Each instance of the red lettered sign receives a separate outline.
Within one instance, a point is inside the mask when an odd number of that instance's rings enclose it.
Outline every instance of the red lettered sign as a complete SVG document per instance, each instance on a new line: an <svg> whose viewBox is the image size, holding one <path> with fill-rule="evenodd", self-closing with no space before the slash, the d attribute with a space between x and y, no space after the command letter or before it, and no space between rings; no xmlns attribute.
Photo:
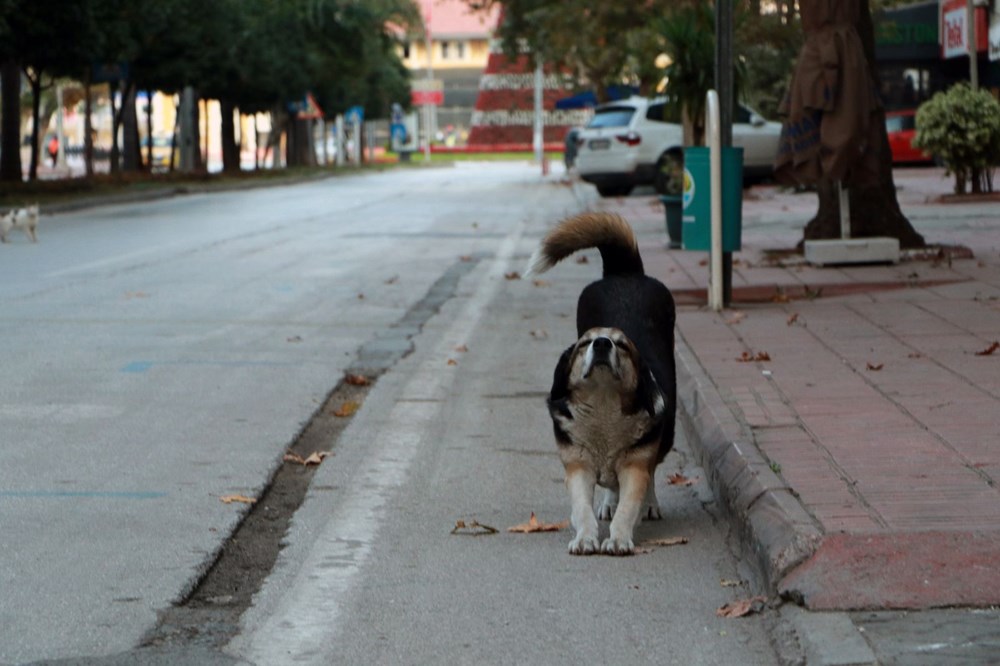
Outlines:
<svg viewBox="0 0 1000 666"><path fill-rule="evenodd" d="M411 101L413 105L443 105L444 95L442 90L426 90L422 91L414 90L411 93Z"/></svg>

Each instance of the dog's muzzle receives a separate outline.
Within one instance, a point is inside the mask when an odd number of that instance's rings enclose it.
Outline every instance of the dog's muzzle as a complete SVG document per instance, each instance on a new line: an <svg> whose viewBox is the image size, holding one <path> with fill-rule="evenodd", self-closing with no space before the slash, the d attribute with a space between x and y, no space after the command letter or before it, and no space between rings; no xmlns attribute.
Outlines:
<svg viewBox="0 0 1000 666"><path fill-rule="evenodd" d="M584 374L585 378L589 377L591 373L596 367L601 366L609 368L613 374L617 375L617 360L613 343L609 338L601 336L594 339L588 348L585 359L586 370Z"/></svg>

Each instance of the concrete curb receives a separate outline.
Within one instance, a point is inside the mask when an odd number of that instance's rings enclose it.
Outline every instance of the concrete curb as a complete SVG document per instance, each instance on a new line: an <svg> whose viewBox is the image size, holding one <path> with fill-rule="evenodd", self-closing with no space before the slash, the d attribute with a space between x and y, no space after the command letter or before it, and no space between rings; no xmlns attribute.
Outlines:
<svg viewBox="0 0 1000 666"><path fill-rule="evenodd" d="M790 570L814 554L823 538L820 528L787 486L779 479L755 444L749 428L730 410L678 328L676 339L676 352L678 387L678 417L703 468L709 473L712 486L735 520L748 551L752 553L769 590L776 592L779 583Z"/></svg>

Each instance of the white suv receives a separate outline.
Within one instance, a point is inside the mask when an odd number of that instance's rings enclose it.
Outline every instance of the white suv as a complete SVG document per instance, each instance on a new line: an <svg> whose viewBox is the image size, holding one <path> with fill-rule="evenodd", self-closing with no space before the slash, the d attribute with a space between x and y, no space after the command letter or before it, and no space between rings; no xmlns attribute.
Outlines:
<svg viewBox="0 0 1000 666"><path fill-rule="evenodd" d="M679 173L677 166L683 159L683 130L679 123L665 120L665 98L630 97L626 99L597 106L592 120L578 133L575 165L581 178L595 185L602 196L626 196L636 185L651 184L662 194L675 190L671 174ZM743 105L738 105L733 122L733 146L744 148L744 178L768 176L772 171L781 129L780 123L770 122Z"/></svg>

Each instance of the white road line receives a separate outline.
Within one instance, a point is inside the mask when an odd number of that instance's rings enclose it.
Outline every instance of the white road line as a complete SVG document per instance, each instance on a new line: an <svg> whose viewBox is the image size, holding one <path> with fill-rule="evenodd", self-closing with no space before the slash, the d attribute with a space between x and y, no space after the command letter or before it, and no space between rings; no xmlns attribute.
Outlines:
<svg viewBox="0 0 1000 666"><path fill-rule="evenodd" d="M405 481L412 463L425 445L433 445L425 439L428 428L440 417L441 403L434 401L396 402L385 421L379 424L367 437L374 447L343 494L346 501L335 508L335 515L326 523L300 568L293 576L272 614L255 627L248 627L250 634L237 637L227 649L257 664L328 664L325 654L337 633L343 602L365 566L397 490ZM494 299L524 231L526 223L522 222L501 244L488 269L467 303L405 385L401 395L444 395L456 374L442 371L445 358L451 355L455 346L468 340L483 315L484 310Z"/></svg>

